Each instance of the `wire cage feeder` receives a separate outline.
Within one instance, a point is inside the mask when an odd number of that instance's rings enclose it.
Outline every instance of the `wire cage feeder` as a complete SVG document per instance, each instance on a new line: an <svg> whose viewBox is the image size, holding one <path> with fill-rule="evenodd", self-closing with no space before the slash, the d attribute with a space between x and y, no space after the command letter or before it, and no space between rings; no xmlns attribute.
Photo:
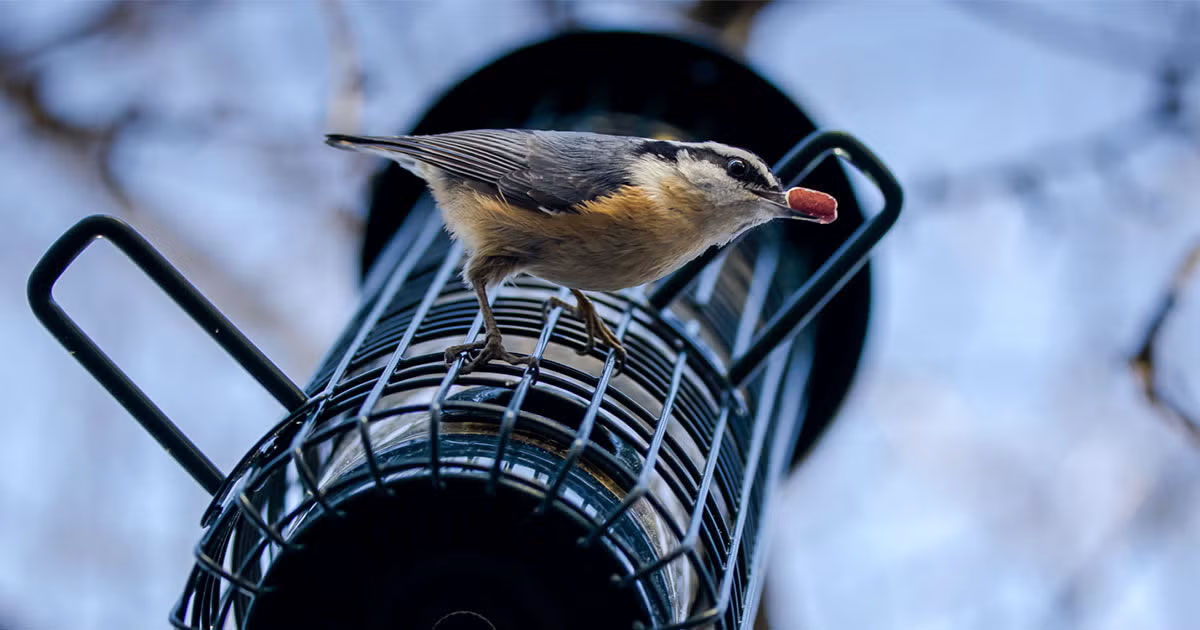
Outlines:
<svg viewBox="0 0 1200 630"><path fill-rule="evenodd" d="M860 170L882 192L883 207L819 262L798 254L784 227L760 229L720 253L714 249L653 287L594 297L600 312L630 352L622 370L606 346L584 354L584 324L543 303L566 290L523 276L489 296L510 350L539 357L539 369L496 363L463 375L461 358L447 367L441 354L447 346L476 338L483 326L474 295L459 279L462 248L447 237L431 198L419 197L372 254L359 309L304 389L296 386L132 228L108 216L88 217L66 232L35 267L29 281L30 304L45 326L213 496L184 591L168 618L176 628L413 628L419 630L498 630L750 628L762 590L768 502L794 451L810 393L813 340L799 333L854 274L900 214L901 189L886 168L861 142L841 132L815 132L794 146L774 167L781 181L795 186L832 154ZM79 254L99 237L121 249L288 410L284 418L254 446L229 475L223 474L72 321L52 297L53 285Z"/></svg>

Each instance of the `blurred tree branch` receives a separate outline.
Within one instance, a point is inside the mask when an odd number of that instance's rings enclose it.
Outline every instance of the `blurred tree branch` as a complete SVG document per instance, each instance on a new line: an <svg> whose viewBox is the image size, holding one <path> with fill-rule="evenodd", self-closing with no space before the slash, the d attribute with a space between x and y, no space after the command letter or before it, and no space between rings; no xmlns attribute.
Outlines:
<svg viewBox="0 0 1200 630"><path fill-rule="evenodd" d="M90 19L26 50L0 50L0 92L28 122L34 133L72 151L90 161L106 191L124 211L131 213L137 209L112 168L113 147L123 131L140 116L135 109L128 109L104 125L93 127L78 124L53 112L41 96L41 75L33 69L37 60L48 53L98 35L138 30L141 25L138 7L134 3L114 2Z"/></svg>
<svg viewBox="0 0 1200 630"><path fill-rule="evenodd" d="M343 3L338 0L324 0L322 6L329 37L333 91L331 95L328 113L327 126L331 132L354 134L361 133L362 112L364 101L365 73L362 66L362 61L355 42Z"/></svg>
<svg viewBox="0 0 1200 630"><path fill-rule="evenodd" d="M731 50L740 51L745 50L754 21L760 11L770 4L771 0L697 0L686 12L687 17L694 22L715 30L720 43Z"/></svg>
<svg viewBox="0 0 1200 630"><path fill-rule="evenodd" d="M105 9L88 20L84 21L25 50L2 50L3 56L0 60L0 74L8 75L11 68L20 66L51 51L85 40L97 35L115 32L137 30L143 26L140 22L144 9L135 2L118 2L109 2Z"/></svg>
<svg viewBox="0 0 1200 630"><path fill-rule="evenodd" d="M299 356L318 356L312 340L301 334L290 321L263 301L261 288L241 279L178 228L146 209L128 190L117 171L116 148L129 130L149 117L137 103L130 104L110 120L94 126L79 123L55 112L45 100L41 87L43 79L38 61L49 53L93 37L136 38L148 27L145 12L160 9L151 4L115 2L85 22L27 50L0 50L0 95L27 124L32 135L63 149L62 155L71 157L79 179L86 187L88 178L93 178L110 198L119 215L136 223L136 227L161 249L219 304L231 309L236 320L253 322L256 328L270 331Z"/></svg>
<svg viewBox="0 0 1200 630"><path fill-rule="evenodd" d="M1079 618L1097 607L1087 599L1105 596L1105 581L1111 580L1116 566L1120 565L1121 552L1127 552L1141 541L1161 539L1170 533L1171 525L1187 521L1190 502L1189 491L1193 485L1189 467L1175 465L1159 471L1144 483L1132 488L1111 526L1090 548L1092 552L1085 554L1073 566L1065 567L1050 599L1050 609L1042 625L1049 630L1064 628L1088 627L1087 620Z"/></svg>
<svg viewBox="0 0 1200 630"><path fill-rule="evenodd" d="M326 122L328 132L355 134L362 133L362 122L365 99L366 73L361 55L356 43L344 3L339 0L324 0L322 6L329 39L331 82L333 87L330 97ZM353 209L337 203L331 210L340 228L349 234L361 235L365 228L365 217ZM347 176L356 179L363 178L377 161L364 154L343 155L348 171Z"/></svg>
<svg viewBox="0 0 1200 630"><path fill-rule="evenodd" d="M1186 95L1200 65L1200 47L1192 29L1179 27L1180 37L1173 43L1154 42L1100 25L1084 25L1044 12L1034 5L1015 3L1002 5L961 2L954 5L1009 30L1020 30L1030 41L1140 73L1152 83L1152 95L1147 105L1133 116L1087 136L1039 147L1027 156L964 173L939 173L916 178L912 188L929 203L947 206L953 194L978 195L1008 192L1032 210L1045 210L1049 185L1068 177L1092 173L1115 197L1123 196L1145 207L1160 205L1152 191L1138 183L1126 170L1128 158L1157 140L1175 140L1195 151L1200 145L1200 135L1193 122ZM1179 425L1194 444L1200 446L1200 423L1173 399L1163 393L1156 382L1159 371L1155 350L1163 325L1173 310L1184 285L1200 265L1200 245L1196 246L1176 273L1135 355L1128 360L1148 402ZM1200 5L1181 8L1180 24L1200 25Z"/></svg>
<svg viewBox="0 0 1200 630"><path fill-rule="evenodd" d="M578 27L578 20L575 14L575 8L574 3L569 0L539 0L539 4L547 22L551 25L560 30L571 30Z"/></svg>
<svg viewBox="0 0 1200 630"><path fill-rule="evenodd" d="M1200 38L1195 37L1196 27L1200 21L1200 10L1194 2L1184 2L1175 4L1161 3L1159 7L1178 10L1175 21L1179 28L1179 36L1172 45L1164 46L1162 42L1140 35L1132 31L1097 22L1087 23L1045 9L1049 5L1030 2L980 2L960 0L952 3L956 7L995 26L1000 27L1039 45L1115 67L1140 73L1153 72L1164 63L1184 66L1194 65L1200 55Z"/></svg>
<svg viewBox="0 0 1200 630"><path fill-rule="evenodd" d="M1194 150L1200 145L1200 130L1195 129L1186 95L1200 65L1200 45L1190 25L1200 27L1200 5L1178 5L1178 37L1157 41L1100 23L1085 23L1046 11L1032 3L998 3L952 2L955 7L994 26L1016 32L1035 44L1139 73L1150 84L1151 97L1142 110L1099 131L1084 136L1042 146L1023 157L960 173L933 173L913 178L912 190L932 204L947 205L954 195L976 196L999 192L1012 194L1029 207L1040 208L1046 188L1064 178L1093 172L1105 186L1127 197L1134 196L1146 206L1158 206L1151 191L1141 186L1125 172L1127 159L1157 140L1170 139L1179 141Z"/></svg>
<svg viewBox="0 0 1200 630"><path fill-rule="evenodd" d="M1197 243L1190 251L1173 275L1172 280L1154 315L1137 351L1129 360L1129 364L1140 384L1146 399L1157 409L1181 427L1196 445L1200 447L1200 422L1190 416L1184 408L1162 392L1158 385L1159 366L1156 348L1165 323L1176 307L1182 292L1200 267L1200 243Z"/></svg>

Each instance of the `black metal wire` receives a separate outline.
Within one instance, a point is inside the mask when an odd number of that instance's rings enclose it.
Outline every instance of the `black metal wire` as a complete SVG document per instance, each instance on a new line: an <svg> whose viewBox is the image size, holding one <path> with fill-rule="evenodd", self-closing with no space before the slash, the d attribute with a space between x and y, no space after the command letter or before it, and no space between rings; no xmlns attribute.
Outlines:
<svg viewBox="0 0 1200 630"><path fill-rule="evenodd" d="M656 471L658 457L671 422L671 417L681 385L688 356L685 352L679 352L675 361L670 384L667 390L666 396L648 452L644 461L636 484L617 508L613 510L600 522L592 530L582 541L583 544L592 544L603 533L609 530L622 514L626 513L635 503L646 495L652 476Z"/></svg>
<svg viewBox="0 0 1200 630"><path fill-rule="evenodd" d="M216 494L225 477L212 462L74 322L53 298L53 287L70 265L91 243L100 238L109 240L143 271L212 338L286 408L293 411L305 404L308 397L213 305L140 235L125 223L111 216L95 215L83 219L61 236L42 257L32 271L27 286L27 296L32 309L41 322L69 352L181 465L209 494Z"/></svg>
<svg viewBox="0 0 1200 630"><path fill-rule="evenodd" d="M536 370L526 369L517 385L501 419L493 465L488 481L488 490L493 493L498 482L502 465L507 447L512 437L521 408L527 395L533 384ZM557 326L562 313L562 306L555 306L547 312L546 323L539 337L532 356L540 364L552 334ZM560 289L556 297L560 300L565 299L568 294L567 289Z"/></svg>
<svg viewBox="0 0 1200 630"><path fill-rule="evenodd" d="M599 379L594 389L586 412L563 460L559 466L549 485L544 499L538 510L544 513L556 499L569 471L576 465L590 439L598 413L616 366L616 351L610 350ZM618 341L623 340L633 319L632 310L625 313L615 332Z"/></svg>
<svg viewBox="0 0 1200 630"><path fill-rule="evenodd" d="M781 181L799 182L827 154L835 154L851 163L877 186L884 199L884 207L856 231L809 279L768 322L747 351L735 359L729 369L728 376L735 385L741 386L760 368L766 355L810 321L833 296L865 263L870 252L898 219L903 203L903 192L898 182L878 157L856 138L842 131L815 132L782 159L777 168Z"/></svg>
<svg viewBox="0 0 1200 630"><path fill-rule="evenodd" d="M764 382L769 384L763 391L758 402L757 415L754 422L754 434L751 438L749 456L740 487L740 504L737 511L738 517L732 538L732 544L724 561L724 566L734 566L736 558L743 542L743 536L751 510L749 508L755 478L760 474L759 462L766 440L768 429L773 423L773 411L785 363L782 353L770 363ZM726 613L729 607L733 581L737 575L737 571L726 571L721 582L718 601L714 607L681 623L659 626L654 630L674 630L699 626L714 621Z"/></svg>

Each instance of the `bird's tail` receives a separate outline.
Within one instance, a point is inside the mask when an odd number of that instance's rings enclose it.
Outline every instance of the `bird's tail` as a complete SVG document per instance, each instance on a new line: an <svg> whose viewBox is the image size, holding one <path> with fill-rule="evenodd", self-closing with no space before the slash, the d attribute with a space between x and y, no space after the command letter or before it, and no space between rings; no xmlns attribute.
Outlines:
<svg viewBox="0 0 1200 630"><path fill-rule="evenodd" d="M394 161L404 168L415 174L421 175L417 169L418 162L405 152L397 150L398 146L397 140L404 139L402 137L355 136L340 134L327 134L325 140L327 145L340 149L368 153L381 156Z"/></svg>

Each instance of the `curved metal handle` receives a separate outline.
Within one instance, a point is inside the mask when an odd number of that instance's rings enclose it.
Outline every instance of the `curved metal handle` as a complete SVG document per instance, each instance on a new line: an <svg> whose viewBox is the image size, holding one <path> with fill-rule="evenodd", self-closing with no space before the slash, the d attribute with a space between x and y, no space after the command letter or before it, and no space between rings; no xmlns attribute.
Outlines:
<svg viewBox="0 0 1200 630"><path fill-rule="evenodd" d="M732 360L728 373L729 380L736 386L741 387L754 375L770 352L810 322L826 304L865 263L870 252L898 219L903 203L903 191L894 176L872 151L850 134L837 131L815 132L785 156L775 169L781 180L792 185L804 178L827 155L834 154L848 161L873 182L883 195L884 207L855 231L787 301L783 307L768 321L745 352Z"/></svg>
<svg viewBox="0 0 1200 630"><path fill-rule="evenodd" d="M877 214L862 224L806 282L790 296L781 309L767 322L746 351L732 360L727 375L735 388L744 385L758 370L769 353L810 322L866 261L868 254L898 219L903 202L903 192L895 177L871 150L850 134L839 131L818 131L811 134L788 153L774 168L780 180L790 186L800 181L829 154L834 154L848 161L873 182L883 195L884 206ZM718 248L713 248L664 281L650 296L649 301L653 309L660 310L670 304L704 268L720 254Z"/></svg>
<svg viewBox="0 0 1200 630"><path fill-rule="evenodd" d="M35 315L59 342L180 464L210 494L216 494L225 477L213 463L75 323L53 298L53 286L76 258L97 238L106 238L125 254L252 376L290 411L304 405L308 397L159 253L140 235L127 224L111 216L94 215L80 221L68 230L50 247L31 272L27 287L28 300Z"/></svg>

